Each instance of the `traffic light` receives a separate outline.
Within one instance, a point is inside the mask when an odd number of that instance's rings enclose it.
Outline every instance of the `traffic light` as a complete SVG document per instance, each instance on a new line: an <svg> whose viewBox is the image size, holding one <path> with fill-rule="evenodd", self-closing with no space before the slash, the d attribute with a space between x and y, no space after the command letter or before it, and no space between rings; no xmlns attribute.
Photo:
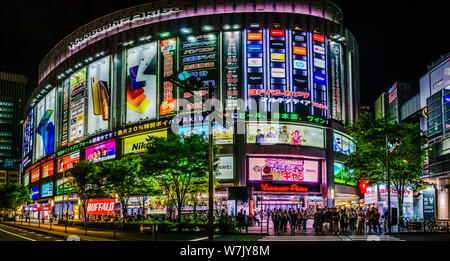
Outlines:
<svg viewBox="0 0 450 261"><path fill-rule="evenodd" d="M364 194L365 193L368 186L368 184L365 180L361 180L359 184L360 188L360 191L363 196Z"/></svg>
<svg viewBox="0 0 450 261"><path fill-rule="evenodd" d="M199 78L193 75L186 71L179 71L175 73L170 77L169 81L181 88L185 91L189 92L197 90L202 87L202 83Z"/></svg>

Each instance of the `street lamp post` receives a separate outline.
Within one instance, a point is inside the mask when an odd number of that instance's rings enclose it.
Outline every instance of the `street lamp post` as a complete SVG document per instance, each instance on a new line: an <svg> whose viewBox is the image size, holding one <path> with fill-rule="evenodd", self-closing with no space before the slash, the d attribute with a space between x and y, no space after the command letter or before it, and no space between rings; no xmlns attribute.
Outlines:
<svg viewBox="0 0 450 261"><path fill-rule="evenodd" d="M389 145L388 135L386 135L386 162L387 180L387 184L388 202L388 207L387 211L388 219L388 230L390 234L391 232L391 209L390 190L390 177L389 158Z"/></svg>

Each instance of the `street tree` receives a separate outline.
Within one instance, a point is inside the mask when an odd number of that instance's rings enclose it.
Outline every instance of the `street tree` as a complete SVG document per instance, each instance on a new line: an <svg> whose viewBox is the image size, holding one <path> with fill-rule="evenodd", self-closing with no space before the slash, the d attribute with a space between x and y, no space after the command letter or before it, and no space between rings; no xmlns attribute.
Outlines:
<svg viewBox="0 0 450 261"><path fill-rule="evenodd" d="M177 209L178 215L178 221L181 222L181 211L186 199L187 194L191 191L196 182L203 180L208 180L209 175L208 142L203 136L197 135L192 135L184 137L173 134L166 138L156 137L149 137L147 151L142 155L144 171L156 181L164 190L168 195L169 201L173 200ZM217 173L218 161L218 154L220 150L220 146L215 145L213 153L213 173Z"/></svg>
<svg viewBox="0 0 450 261"><path fill-rule="evenodd" d="M404 194L407 186L416 186L422 183L420 178L422 173L423 165L426 155L426 139L420 129L420 125L403 122L397 122L390 119L373 119L371 114L364 113L348 127L350 134L354 139L356 150L347 157L345 161L345 167L354 170L354 175L357 180L367 180L373 183L378 182L387 182L387 171L389 167L390 179L390 183L397 192L400 219L403 217L403 206Z"/></svg>
<svg viewBox="0 0 450 261"><path fill-rule="evenodd" d="M90 161L81 161L75 164L73 168L67 170L68 176L72 178L67 181L69 187L70 185L73 189L73 193L77 193L77 196L80 200L83 211L83 215L85 224L85 233L87 236L87 208L89 200L92 199L106 196L104 189L104 178L100 175L100 171L97 165Z"/></svg>
<svg viewBox="0 0 450 261"><path fill-rule="evenodd" d="M18 209L25 204L28 204L32 202L30 192L26 186L22 184L14 183L8 183L0 187L0 209L9 212L13 212L15 217Z"/></svg>

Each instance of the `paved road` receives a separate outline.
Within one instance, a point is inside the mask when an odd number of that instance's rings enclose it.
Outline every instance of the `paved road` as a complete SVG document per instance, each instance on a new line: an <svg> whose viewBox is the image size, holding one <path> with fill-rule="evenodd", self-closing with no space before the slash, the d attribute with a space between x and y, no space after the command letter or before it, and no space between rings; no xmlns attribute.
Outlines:
<svg viewBox="0 0 450 261"><path fill-rule="evenodd" d="M394 236L386 235L367 235L369 236L361 235L346 235L336 236L326 235L322 236L306 235L308 236L302 235L296 235L298 236L293 235L291 236L282 235L278 236L267 236L257 241L405 241L401 239Z"/></svg>
<svg viewBox="0 0 450 261"><path fill-rule="evenodd" d="M39 233L34 231L30 231L23 229L13 227L2 224L0 224L0 241L62 241L62 239L60 238L45 234Z"/></svg>

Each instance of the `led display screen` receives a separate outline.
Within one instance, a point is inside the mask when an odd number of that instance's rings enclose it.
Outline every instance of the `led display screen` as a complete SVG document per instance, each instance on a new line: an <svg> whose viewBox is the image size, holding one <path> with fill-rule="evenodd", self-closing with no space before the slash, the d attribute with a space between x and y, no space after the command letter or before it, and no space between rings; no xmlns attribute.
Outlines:
<svg viewBox="0 0 450 261"><path fill-rule="evenodd" d="M213 138L215 144L233 144L233 126L229 126L228 128L225 128L221 125L213 124ZM203 136L208 141L209 135L208 124L195 124L195 125L183 127L183 126L178 127L177 134L183 136L187 136L195 134Z"/></svg>
<svg viewBox="0 0 450 261"><path fill-rule="evenodd" d="M247 123L247 143L264 144L270 145L271 144L287 144L299 146L310 146L322 148L325 146L324 139L324 129L299 125L289 124L270 124L266 123L262 124L254 123Z"/></svg>
<svg viewBox="0 0 450 261"><path fill-rule="evenodd" d="M86 68L84 68L71 75L70 80L70 103L69 138L69 143L80 140L84 137L84 133L85 101L86 72Z"/></svg>
<svg viewBox="0 0 450 261"><path fill-rule="evenodd" d="M63 172L64 170L68 170L74 167L74 163L78 163L80 159L80 152L78 151L71 153L62 157L58 158L58 172Z"/></svg>
<svg viewBox="0 0 450 261"><path fill-rule="evenodd" d="M41 187L41 197L43 197L52 196L53 194L53 182L48 182L50 183L43 184Z"/></svg>
<svg viewBox="0 0 450 261"><path fill-rule="evenodd" d="M325 36L320 34L313 33L312 41L313 49L313 83L313 104L314 115L319 115L323 117L327 117L327 99L327 90L326 63L326 56L325 51L326 47L325 42Z"/></svg>
<svg viewBox="0 0 450 261"><path fill-rule="evenodd" d="M96 162L103 161L111 159L114 159L116 156L116 141L114 140L108 142L93 146L86 148L85 153L85 158L87 161L91 161Z"/></svg>
<svg viewBox="0 0 450 261"><path fill-rule="evenodd" d="M32 161L33 140L34 118L34 108L31 108L28 114L27 115L23 125L23 148L22 152L23 166L25 169Z"/></svg>
<svg viewBox="0 0 450 261"><path fill-rule="evenodd" d="M333 132L333 137L334 151L348 155L353 152L354 152L355 148L354 142L349 138L342 134L338 132Z"/></svg>
<svg viewBox="0 0 450 261"><path fill-rule="evenodd" d="M55 117L56 89L54 88L39 102L37 106L36 137L36 145L35 149L36 153L36 159L37 159L54 152L55 124Z"/></svg>
<svg viewBox="0 0 450 261"><path fill-rule="evenodd" d="M39 187L34 187L36 188L33 188L30 190L31 194L31 199L38 199L39 197Z"/></svg>
<svg viewBox="0 0 450 261"><path fill-rule="evenodd" d="M344 79L342 61L342 49L341 45L331 40L329 45L330 51L330 66L331 81L332 103L332 118L340 121L343 119L342 104L343 104L342 100L343 84Z"/></svg>
<svg viewBox="0 0 450 261"><path fill-rule="evenodd" d="M148 197L144 204L145 208L147 208L147 214L166 214L167 210L167 196L163 195L159 196L152 196Z"/></svg>
<svg viewBox="0 0 450 261"><path fill-rule="evenodd" d="M54 167L53 164L54 166L53 160L48 163L42 166L42 178L43 178L53 175L54 171Z"/></svg>
<svg viewBox="0 0 450 261"><path fill-rule="evenodd" d="M111 100L110 81L110 57L108 56L93 63L88 66L88 75L89 79L87 83L87 101L88 105L87 120L88 120L87 127L87 134L93 134L97 131L102 131L108 129L108 125L110 117L110 104Z"/></svg>
<svg viewBox="0 0 450 261"><path fill-rule="evenodd" d="M343 184L347 185L356 186L355 180L353 176L353 170L349 170L345 168L343 163L337 162L335 160L334 165L334 182L338 184Z"/></svg>
<svg viewBox="0 0 450 261"><path fill-rule="evenodd" d="M190 75L197 78L202 87L197 92L202 96L207 95L209 88L215 90L218 85L218 68L219 54L218 35L214 33L198 35L189 35L180 37L180 66L181 70L189 72ZM188 109L202 109L202 102L188 104ZM182 98L188 98L192 96L190 93L185 92Z"/></svg>
<svg viewBox="0 0 450 261"><path fill-rule="evenodd" d="M319 165L318 161L289 158L265 158L249 157L248 162L249 181L262 181L285 182L317 183L319 182Z"/></svg>
<svg viewBox="0 0 450 261"><path fill-rule="evenodd" d="M237 101L241 96L240 90L241 80L241 43L240 39L241 35L240 31L231 31L229 32L224 32L223 43L224 62L223 69L224 80L225 94L226 92L225 109L227 110L240 109ZM254 61L258 66L262 66L262 59L261 63Z"/></svg>
<svg viewBox="0 0 450 261"><path fill-rule="evenodd" d="M246 92L245 96L254 99L258 102L261 95L261 91L265 91L264 80L264 60L265 58L263 52L264 52L263 45L263 30L259 29L253 29L251 30L247 30L246 34L244 34L244 52L245 74L244 76L246 85ZM253 109L249 103L248 105L249 109Z"/></svg>
<svg viewBox="0 0 450 261"><path fill-rule="evenodd" d="M127 105L126 122L135 122L147 118L152 119L156 117L156 87L157 61L157 42L152 43L129 49L127 53L127 70L126 85Z"/></svg>
<svg viewBox="0 0 450 261"><path fill-rule="evenodd" d="M160 108L159 106L160 115L171 115L175 113L176 107L176 94L177 96L176 87L170 81L164 80L172 76L177 68L177 38L172 38L170 39L162 40L160 49L162 58L161 73L160 72L162 85L160 89Z"/></svg>
<svg viewBox="0 0 450 261"><path fill-rule="evenodd" d="M62 148L68 144L69 132L69 114L70 94L70 78L68 78L63 82L62 87L62 118L61 143Z"/></svg>
<svg viewBox="0 0 450 261"><path fill-rule="evenodd" d="M167 136L167 130L160 130L162 131L157 131L147 132L142 134L129 137L123 139L122 150L123 148L123 154L135 153L139 152L143 152L146 150L149 143L147 140L148 137L157 137L166 138Z"/></svg>

